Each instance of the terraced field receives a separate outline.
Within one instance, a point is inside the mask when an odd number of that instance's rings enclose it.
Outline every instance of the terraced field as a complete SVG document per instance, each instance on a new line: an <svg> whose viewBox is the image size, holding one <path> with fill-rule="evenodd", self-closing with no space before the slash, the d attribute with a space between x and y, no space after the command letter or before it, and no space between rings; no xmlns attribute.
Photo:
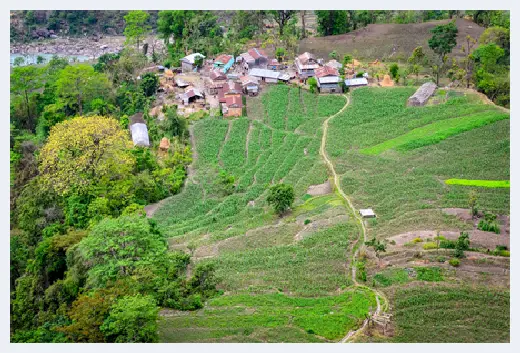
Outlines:
<svg viewBox="0 0 520 353"><path fill-rule="evenodd" d="M177 313L163 317L160 330L163 341L230 341L308 342L337 340L361 323L369 309L377 306L372 291L348 288L352 283L349 278L350 248L359 235L355 222L350 219L342 199L333 194L309 198L306 192L310 185L320 184L327 180L327 170L319 156L322 123L326 117L339 111L346 103L344 96L318 96L287 86L272 86L262 96L248 100L248 116L231 120L207 119L196 122L193 128L197 159L194 166L195 173L181 194L167 200L154 216L162 230L168 235L171 249L192 249L195 260L215 264L219 287L225 294L209 301L203 310L188 314ZM294 186L296 201L291 214L281 219L265 204L267 187L282 181ZM221 181L221 172L234 177L235 189L230 191Z"/></svg>
<svg viewBox="0 0 520 353"><path fill-rule="evenodd" d="M458 288L438 286L424 286L426 287L411 288L397 291L395 302L396 335L393 341L400 342L483 342L509 342L510 330L510 319L509 315L510 301L509 291L498 291L485 288Z"/></svg>
<svg viewBox="0 0 520 353"><path fill-rule="evenodd" d="M472 94L452 95L446 103L421 107L406 107L406 101L416 88L397 87L392 89L378 88L363 88L352 91L351 106L331 122L327 150L341 176L341 183L345 192L350 195L357 208L373 207L378 217L371 225L370 234L384 237L420 229L450 229L464 229L465 225L460 223L456 218L443 215L438 209L445 207L467 207L467 199L470 188L478 191L480 209L501 214L509 214L509 189L503 188L471 187L460 185L445 185L444 180L455 178L485 180L509 180L509 116L495 106L483 104L477 96Z"/></svg>

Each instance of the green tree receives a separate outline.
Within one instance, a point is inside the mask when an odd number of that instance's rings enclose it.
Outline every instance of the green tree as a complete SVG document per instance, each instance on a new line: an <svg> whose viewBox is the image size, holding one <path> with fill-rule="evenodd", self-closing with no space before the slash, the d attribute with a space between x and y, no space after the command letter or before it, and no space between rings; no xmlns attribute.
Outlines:
<svg viewBox="0 0 520 353"><path fill-rule="evenodd" d="M73 192L80 194L87 193L94 184L99 182L104 178L111 180L125 177L133 166L134 160L128 152L132 145L127 133L123 131L115 119L97 116L90 117L78 117L58 124L53 127L46 143L41 150L39 168L44 185L49 188L55 190L62 196Z"/></svg>
<svg viewBox="0 0 520 353"><path fill-rule="evenodd" d="M348 15L347 11L341 10L315 10L318 26L317 30L320 35L324 36L341 34L349 32L348 21Z"/></svg>
<svg viewBox="0 0 520 353"><path fill-rule="evenodd" d="M408 58L409 68L409 73L411 74L415 74L416 76L416 84L418 81L418 77L421 67L421 65L424 65L426 57L422 46L419 46L413 49L412 55Z"/></svg>
<svg viewBox="0 0 520 353"><path fill-rule="evenodd" d="M149 343L158 342L157 326L158 314L159 310L153 297L149 296L135 295L137 296L126 296L118 300L116 304L112 306L110 313L100 328L109 342L116 342L120 343L124 342L129 343L147 342Z"/></svg>
<svg viewBox="0 0 520 353"><path fill-rule="evenodd" d="M94 68L89 65L72 65L66 67L60 72L56 81L56 93L58 96L58 100L72 112L82 114L85 106L93 99L98 98L110 99L111 85L107 78L104 74L95 72Z"/></svg>
<svg viewBox="0 0 520 353"><path fill-rule="evenodd" d="M23 121L19 122L20 127L34 131L36 124L36 107L32 99L36 93L37 90L43 86L42 73L43 73L42 69L32 66L27 66L23 67L18 67L13 69L10 78L10 90L12 95L22 97L22 110L26 112L23 117Z"/></svg>
<svg viewBox="0 0 520 353"><path fill-rule="evenodd" d="M396 79L398 75L399 69L399 67L397 63L392 63L389 68L389 72L391 77L394 79Z"/></svg>
<svg viewBox="0 0 520 353"><path fill-rule="evenodd" d="M159 87L159 79L157 75L155 73L149 72L150 73L145 73L141 78L141 80L140 85L142 89L145 96L150 97L154 95Z"/></svg>
<svg viewBox="0 0 520 353"><path fill-rule="evenodd" d="M470 213L471 213L473 220L478 214L478 210L477 206L478 196L477 192L475 190L471 190L468 196L468 205L470 209Z"/></svg>
<svg viewBox="0 0 520 353"><path fill-rule="evenodd" d="M310 92L315 93L319 92L318 91L317 84L317 79L315 77L311 77L307 80L307 84L309 85Z"/></svg>
<svg viewBox="0 0 520 353"><path fill-rule="evenodd" d="M42 56L38 55L37 58L36 64L37 63L39 65L44 64L45 62L45 58Z"/></svg>
<svg viewBox="0 0 520 353"><path fill-rule="evenodd" d="M277 23L279 27L279 35L282 36L284 35L284 31L286 26L289 22L296 14L297 10L269 10L268 12L274 19Z"/></svg>
<svg viewBox="0 0 520 353"><path fill-rule="evenodd" d="M386 252L386 244L382 242L374 237L369 241L365 242L365 245L369 246L373 248L376 254L377 259L379 260L379 256L380 252Z"/></svg>
<svg viewBox="0 0 520 353"><path fill-rule="evenodd" d="M140 10L136 10L134 11L130 11L124 18L125 24L124 34L126 38L125 44L136 44L138 52L140 43L144 40L151 30L151 27L148 22L149 16L147 12Z"/></svg>
<svg viewBox="0 0 520 353"><path fill-rule="evenodd" d="M267 199L268 204L273 206L275 210L280 216L287 210L291 207L295 197L293 188L291 185L283 184L278 184L269 188L269 193Z"/></svg>
<svg viewBox="0 0 520 353"><path fill-rule="evenodd" d="M17 67L21 66L25 64L25 58L21 56L19 56L15 58L13 62L13 66L16 67Z"/></svg>
<svg viewBox="0 0 520 353"><path fill-rule="evenodd" d="M455 246L455 251L454 255L455 257L460 258L464 257L464 251L469 249L470 242L469 239L469 234L466 232L461 232L460 235L457 240Z"/></svg>
<svg viewBox="0 0 520 353"><path fill-rule="evenodd" d="M275 55L280 63L281 61L282 63L284 56L285 58L285 49L280 47L276 49Z"/></svg>
<svg viewBox="0 0 520 353"><path fill-rule="evenodd" d="M87 288L101 288L111 281L128 278L144 268L153 268L153 264L158 262L165 255L167 248L165 240L162 235L154 230L148 219L135 215L130 215L112 219L104 219L93 227L88 236L81 241L78 247L84 262L88 265Z"/></svg>
<svg viewBox="0 0 520 353"><path fill-rule="evenodd" d="M434 27L431 31L433 35L428 41L428 45L438 56L438 60L436 72L436 84L439 85L439 77L445 62L445 56L451 52L456 45L456 39L458 31L456 25L452 22L445 25L441 25Z"/></svg>
<svg viewBox="0 0 520 353"><path fill-rule="evenodd" d="M333 50L330 54L329 52L329 57L332 59L336 60L338 57L338 55L336 51L337 50Z"/></svg>

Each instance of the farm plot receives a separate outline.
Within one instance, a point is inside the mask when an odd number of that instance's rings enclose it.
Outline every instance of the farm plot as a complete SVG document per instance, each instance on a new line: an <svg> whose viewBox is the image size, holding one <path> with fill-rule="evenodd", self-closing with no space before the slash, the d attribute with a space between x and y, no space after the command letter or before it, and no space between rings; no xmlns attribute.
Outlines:
<svg viewBox="0 0 520 353"><path fill-rule="evenodd" d="M510 188L510 180L479 180L457 179L449 179L444 181L448 185L458 185L471 186L491 188Z"/></svg>
<svg viewBox="0 0 520 353"><path fill-rule="evenodd" d="M299 342L326 341L343 335L349 328L357 325L374 299L363 291L353 296L344 292L351 284L345 267L349 262L349 248L358 235L356 226L348 218L342 201L331 194L325 199L315 198L304 202L304 195L310 185L323 183L328 178L327 171L319 156L322 114L332 114L345 105L345 99L340 96L323 97L286 86L273 86L254 101L247 117L232 120L208 119L197 121L193 127L196 148L200 158L196 161L193 179L182 192L164 203L154 216L159 226L169 238L172 249L187 249L189 244L197 263L214 263L219 287L227 294L218 300L238 297L243 303L243 293L257 297L255 316L244 316L236 311L235 305L215 308L210 303L209 309L181 318L165 318L162 335L164 341L284 341ZM266 189L282 180L295 188L296 200L293 212L281 219L266 205ZM311 312L298 307L306 300L318 300L314 303L324 314L320 320ZM279 292L284 293L285 302L270 301L269 296ZM231 190L222 178L222 172L235 179ZM329 299L341 302L348 299L350 304L336 308ZM317 223L313 228L304 221ZM305 236L296 237L305 228ZM313 322L321 322L320 329ZM358 307L358 297L363 304ZM278 317L275 312L284 313Z"/></svg>
<svg viewBox="0 0 520 353"><path fill-rule="evenodd" d="M396 291L394 303L395 307L396 335L393 341L410 343L414 342L488 342L492 343L503 342L509 342L510 336L510 295L508 291L500 291L484 288L474 288L466 287L458 288L439 286L424 286Z"/></svg>
<svg viewBox="0 0 520 353"><path fill-rule="evenodd" d="M164 342L199 342L212 341L249 342L257 340L263 342L324 342L337 340L351 329L357 327L364 318L365 313L376 305L373 293L364 289L348 290L339 295L326 297L310 298L289 297L281 293L277 293L251 296L246 294L225 296L211 300L205 308L200 311L165 317L160 322L159 332Z"/></svg>
<svg viewBox="0 0 520 353"><path fill-rule="evenodd" d="M341 176L341 184L345 192L351 196L356 208L372 207L379 218L369 224L371 235L386 237L402 232L428 228L463 229L468 226L455 218L444 215L439 209L443 207L467 207L468 187L444 184L444 180L452 178L463 178L483 180L509 180L509 121L495 106L482 104L473 94L451 98L444 104L421 107L406 107L406 100L414 91L413 87L396 88L391 89L377 88L363 88L353 91L351 104L345 111L330 122L327 152L332 158L337 171ZM457 134L436 143L408 150L387 149L383 154L365 155L362 150L408 134L415 129L426 129L425 125L448 124L471 117L481 117L489 115L500 116L501 120ZM500 214L509 214L509 190L505 188L478 188L478 200L480 209Z"/></svg>

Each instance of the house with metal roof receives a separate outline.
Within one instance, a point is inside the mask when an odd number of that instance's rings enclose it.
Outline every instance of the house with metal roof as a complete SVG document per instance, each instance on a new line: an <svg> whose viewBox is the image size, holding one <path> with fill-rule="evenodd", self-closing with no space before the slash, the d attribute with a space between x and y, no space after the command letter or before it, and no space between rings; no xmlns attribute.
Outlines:
<svg viewBox="0 0 520 353"><path fill-rule="evenodd" d="M181 62L182 72L193 72L197 70L197 68L195 64L196 59L200 57L205 58L205 56L199 53L193 53L181 59Z"/></svg>
<svg viewBox="0 0 520 353"><path fill-rule="evenodd" d="M268 83L277 83L280 75L280 73L276 71L264 69L254 68L249 72L249 75L258 78L260 81Z"/></svg>
<svg viewBox="0 0 520 353"><path fill-rule="evenodd" d="M234 95L230 95L226 96L225 101L222 105L222 112L225 117L237 117L242 116L243 109L242 96L238 94L232 94Z"/></svg>
<svg viewBox="0 0 520 353"><path fill-rule="evenodd" d="M245 53L240 54L239 59L236 59L242 64L243 68L248 70L254 68L266 68L269 60L267 55L264 50L256 48L251 48Z"/></svg>
<svg viewBox="0 0 520 353"><path fill-rule="evenodd" d="M194 88L189 88L191 89L187 89L186 91L181 97L184 104L184 105L188 105L188 104L193 102L196 100L204 97L202 93L198 89Z"/></svg>
<svg viewBox="0 0 520 353"><path fill-rule="evenodd" d="M326 66L318 67L315 71L316 78L317 82L317 86L320 93L342 93L341 80L339 76L338 70L330 66Z"/></svg>
<svg viewBox="0 0 520 353"><path fill-rule="evenodd" d="M366 77L361 77L357 78L345 79L345 83L346 87L355 87L366 86L368 85L368 81Z"/></svg>
<svg viewBox="0 0 520 353"><path fill-rule="evenodd" d="M146 123L143 117L143 113L137 113L130 117L129 121L129 128L131 133L133 144L134 146L147 147L150 145L149 141L149 137Z"/></svg>
<svg viewBox="0 0 520 353"><path fill-rule="evenodd" d="M225 54L221 54L215 58L215 60L213 64L214 68L220 69L224 74L232 67L235 62L234 56Z"/></svg>
<svg viewBox="0 0 520 353"><path fill-rule="evenodd" d="M306 52L298 56L295 60L295 64L297 69L298 75L301 79L306 79L310 77L315 77L315 70L320 66L317 61L314 55L308 52Z"/></svg>
<svg viewBox="0 0 520 353"><path fill-rule="evenodd" d="M257 78L249 75L244 76L240 77L240 79L242 86L243 92L251 96L256 96L258 93L259 87Z"/></svg>

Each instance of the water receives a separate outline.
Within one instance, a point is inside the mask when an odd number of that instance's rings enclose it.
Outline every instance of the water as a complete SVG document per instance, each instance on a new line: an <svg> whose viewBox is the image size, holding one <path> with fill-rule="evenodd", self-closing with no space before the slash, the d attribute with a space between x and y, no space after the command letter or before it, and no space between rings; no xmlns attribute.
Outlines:
<svg viewBox="0 0 520 353"><path fill-rule="evenodd" d="M82 55L70 55L50 54L38 53L40 54L10 54L10 66L14 66L14 60L18 57L23 57L25 61L21 66L32 64L37 64L37 57L40 56L45 59L44 64L49 62L52 58L55 55L66 58L71 62L75 61L78 62L84 62L90 59L88 56Z"/></svg>

